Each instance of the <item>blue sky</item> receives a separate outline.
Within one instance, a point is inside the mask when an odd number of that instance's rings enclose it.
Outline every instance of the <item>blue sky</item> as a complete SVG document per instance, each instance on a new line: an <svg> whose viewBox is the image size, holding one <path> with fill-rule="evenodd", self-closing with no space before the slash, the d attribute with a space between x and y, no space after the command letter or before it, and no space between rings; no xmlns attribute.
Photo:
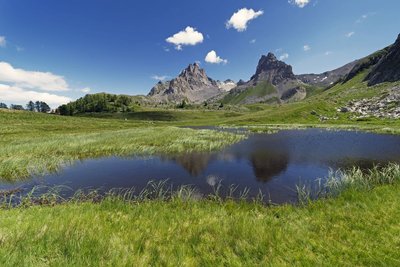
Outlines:
<svg viewBox="0 0 400 267"><path fill-rule="evenodd" d="M393 43L400 31L399 0L393 0L218 0L187 1L69 0L42 0L38 1L20 0L0 0L0 71L0 102L23 102L27 97L36 98L42 97L54 106L62 102L82 96L87 92L103 92L131 94L147 94L156 81L153 76L174 77L191 62L200 61L210 77L217 79L247 80L254 73L259 57L271 51L293 66L295 73L323 72L343 65ZM173 36L190 27L198 35ZM211 57L214 64L205 62L206 55L214 50L219 58ZM231 26L227 28L227 23L235 13L244 8L248 13L241 13L232 20ZM243 14L250 18L243 30ZM184 40L182 45L172 44L178 40Z"/></svg>

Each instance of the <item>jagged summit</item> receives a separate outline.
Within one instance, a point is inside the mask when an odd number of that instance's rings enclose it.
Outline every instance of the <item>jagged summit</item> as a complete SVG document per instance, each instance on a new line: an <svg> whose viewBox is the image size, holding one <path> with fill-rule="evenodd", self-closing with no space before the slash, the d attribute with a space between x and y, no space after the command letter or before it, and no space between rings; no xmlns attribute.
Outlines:
<svg viewBox="0 0 400 267"><path fill-rule="evenodd" d="M304 85L294 74L291 66L282 61L278 60L273 53L269 53L266 55L262 55L258 63L255 74L250 79L248 82L240 80L237 87L231 90L229 94L222 100L227 103L231 103L233 101L235 103L242 104L261 103L273 101L280 101L285 102L301 100L306 97L306 91L303 85Z"/></svg>
<svg viewBox="0 0 400 267"><path fill-rule="evenodd" d="M181 72L179 76L181 77L198 76L207 76L204 69L202 69L198 63L192 63L194 64L189 64L189 66Z"/></svg>
<svg viewBox="0 0 400 267"><path fill-rule="evenodd" d="M204 69L201 68L199 64L195 63L194 64L190 64L175 78L169 81L158 83L151 89L149 96L155 100L161 102L174 102L176 103L184 100L195 103L200 103L223 92L223 89L220 88L220 82L214 80L208 77Z"/></svg>
<svg viewBox="0 0 400 267"><path fill-rule="evenodd" d="M286 79L296 79L295 75L293 74L292 67L283 62L278 60L274 54L270 52L267 56L263 55L259 61L257 67L255 75L253 75L250 79L256 82L259 81L267 81L273 84L273 85L277 85L282 82Z"/></svg>

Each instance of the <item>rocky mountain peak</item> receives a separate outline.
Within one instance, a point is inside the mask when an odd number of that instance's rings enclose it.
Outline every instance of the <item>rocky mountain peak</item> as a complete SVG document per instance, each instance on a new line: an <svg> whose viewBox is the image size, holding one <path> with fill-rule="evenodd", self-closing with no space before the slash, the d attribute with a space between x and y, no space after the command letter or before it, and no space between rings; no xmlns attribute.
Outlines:
<svg viewBox="0 0 400 267"><path fill-rule="evenodd" d="M292 67L288 65L282 61L278 60L273 53L268 53L267 56L263 55L259 61L256 71L255 75L250 79L256 81L268 81L275 85L276 85L287 79L296 79L295 75L293 74Z"/></svg>
<svg viewBox="0 0 400 267"><path fill-rule="evenodd" d="M266 60L274 61L278 61L275 55L271 52L269 52L266 57L268 59Z"/></svg>
<svg viewBox="0 0 400 267"><path fill-rule="evenodd" d="M200 103L221 93L225 90L229 90L232 85L226 84L222 84L208 77L204 69L203 70L197 62L193 64L190 64L175 78L169 81L157 84L150 90L149 96L160 102L173 102L177 103L183 100L195 103Z"/></svg>
<svg viewBox="0 0 400 267"><path fill-rule="evenodd" d="M195 76L204 77L202 78L207 77L207 76L204 69L202 69L198 63L193 63L195 64L189 64L189 66L181 72L180 77L197 77Z"/></svg>

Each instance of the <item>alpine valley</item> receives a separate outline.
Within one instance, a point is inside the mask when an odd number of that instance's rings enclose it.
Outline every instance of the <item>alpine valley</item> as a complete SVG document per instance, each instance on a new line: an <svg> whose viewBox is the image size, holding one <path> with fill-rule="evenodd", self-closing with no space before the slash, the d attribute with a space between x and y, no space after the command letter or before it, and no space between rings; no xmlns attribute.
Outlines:
<svg viewBox="0 0 400 267"><path fill-rule="evenodd" d="M223 81L215 80L207 75L205 70L197 63L191 64L176 77L168 81L160 81L152 88L147 96L123 96L124 100L121 104L120 96L101 94L105 106L111 106L107 111L132 111L141 107L198 107L203 106L209 109L213 107L218 109L230 107L232 109L236 109L240 106L246 109L255 104L282 105L299 102L307 103L316 97L324 97L326 102L334 102L329 111L354 114L355 118L375 117L390 118L396 118L400 117L399 103L400 99L399 85L400 77L400 35L394 44L365 57L347 64L337 69L319 74L294 74L291 66L277 59L273 53L262 55L257 65L254 75L247 81L241 80L237 82L230 79ZM92 112L105 111L101 108L97 109L78 109L96 95L88 95L76 101L62 106L57 111L63 115L71 115ZM321 121L326 120L330 117L311 110L311 115L317 116Z"/></svg>

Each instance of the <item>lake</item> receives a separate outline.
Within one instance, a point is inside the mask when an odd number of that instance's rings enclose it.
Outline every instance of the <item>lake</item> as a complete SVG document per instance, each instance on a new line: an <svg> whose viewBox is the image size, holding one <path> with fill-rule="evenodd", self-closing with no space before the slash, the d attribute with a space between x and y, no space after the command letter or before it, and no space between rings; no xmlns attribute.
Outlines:
<svg viewBox="0 0 400 267"><path fill-rule="evenodd" d="M386 164L390 162L400 163L400 136L375 134L371 133L347 131L332 131L317 129L308 129L304 130L286 130L271 134L252 134L245 140L213 153L192 153L176 155L162 155L147 157L129 157L121 158L115 157L85 160L63 168L60 172L42 177L34 177L29 181L13 183L0 183L0 189L8 189L22 186L26 191L36 185L45 185L49 186L64 185L70 187L70 191L62 193L67 196L78 189L100 189L104 192L116 188L135 188L136 192L144 188L150 180L158 181L168 179L168 183L174 186L193 185L203 196L213 192L213 186L221 182L223 190L234 184L238 186L238 190L246 188L250 189L249 197L255 196L260 190L265 194L267 199L275 203L295 202L297 200L296 185L301 184L313 184L316 180L326 178L331 170L345 169L357 166L366 169L378 164Z"/></svg>

